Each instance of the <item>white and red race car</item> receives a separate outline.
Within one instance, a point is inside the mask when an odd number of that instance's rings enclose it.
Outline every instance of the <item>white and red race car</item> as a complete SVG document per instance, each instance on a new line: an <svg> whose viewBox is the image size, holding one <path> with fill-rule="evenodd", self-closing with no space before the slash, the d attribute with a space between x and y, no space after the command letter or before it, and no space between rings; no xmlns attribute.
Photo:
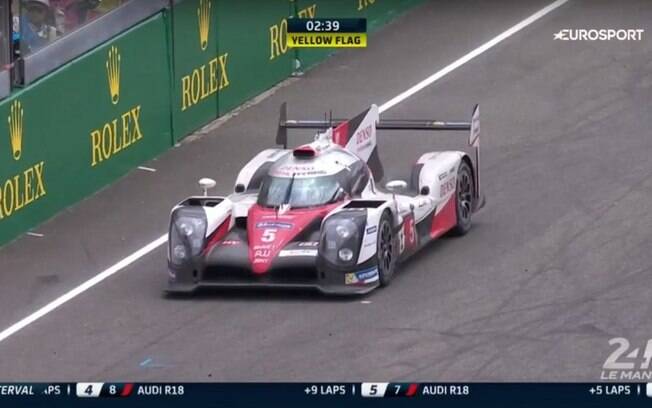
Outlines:
<svg viewBox="0 0 652 408"><path fill-rule="evenodd" d="M264 150L243 167L236 180L234 192L227 196L207 196L207 190L216 184L210 179L199 180L205 195L187 198L172 209L168 240L169 292L191 292L201 287L274 287L315 288L325 293L360 294L390 283L399 263L445 233L465 234L470 228L472 215L485 203L479 185L479 109L475 106L470 122L445 122L429 120L380 120L378 107L374 105L351 120L300 121L287 119L286 106L283 103L276 142L284 147ZM383 168L378 156L376 132L383 129L420 131L427 130L468 130L472 154L461 151L440 151L424 153L412 167L410 180L391 180L382 187L375 183L383 178ZM291 149L287 148L287 129L320 129L313 142Z"/></svg>

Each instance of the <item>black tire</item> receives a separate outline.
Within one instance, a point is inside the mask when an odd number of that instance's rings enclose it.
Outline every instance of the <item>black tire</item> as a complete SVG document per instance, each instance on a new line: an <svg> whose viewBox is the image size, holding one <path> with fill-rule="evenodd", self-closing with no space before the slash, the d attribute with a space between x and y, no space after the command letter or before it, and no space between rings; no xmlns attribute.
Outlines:
<svg viewBox="0 0 652 408"><path fill-rule="evenodd" d="M396 260L396 240L393 232L392 217L387 211L381 217L378 227L377 246L377 254L379 281L381 286L387 286L391 281L395 270Z"/></svg>
<svg viewBox="0 0 652 408"><path fill-rule="evenodd" d="M458 169L456 188L456 226L452 229L453 234L459 236L464 235L471 229L471 221L473 210L473 201L475 194L475 184L472 172L470 167L466 161L462 161Z"/></svg>

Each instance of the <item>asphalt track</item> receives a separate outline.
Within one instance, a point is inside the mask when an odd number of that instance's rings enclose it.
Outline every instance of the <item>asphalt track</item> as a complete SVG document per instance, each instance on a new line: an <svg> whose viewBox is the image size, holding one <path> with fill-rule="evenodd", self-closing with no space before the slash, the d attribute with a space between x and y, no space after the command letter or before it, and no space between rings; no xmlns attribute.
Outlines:
<svg viewBox="0 0 652 408"><path fill-rule="evenodd" d="M208 292L191 299L167 299L162 295L166 279L164 245L0 343L0 381L134 380L139 381L308 381L411 380L452 381L596 381L612 347L607 342L613 337L625 337L638 347L652 337L652 233L652 118L650 106L652 91L652 4L648 1L573 0L386 112L385 117L467 119L475 102L481 105L483 183L489 202L466 237L441 239L405 265L391 286L362 298L331 298L300 292ZM373 103L382 103L550 3L546 1L432 1L408 13L370 38L370 48L343 52L199 138L194 138L146 165L158 172L137 171L40 227L43 238L25 236L0 250L0 330L7 327L165 233L170 206L196 191L195 180L204 175L216 178L219 192L229 192L239 167L258 151L273 144L279 104L287 100L291 117L320 117L331 108L335 116L351 116ZM380 137L381 155L392 173L403 174L420 153L460 145L460 135L389 134ZM642 42L577 42L552 40L561 28L645 28Z"/></svg>

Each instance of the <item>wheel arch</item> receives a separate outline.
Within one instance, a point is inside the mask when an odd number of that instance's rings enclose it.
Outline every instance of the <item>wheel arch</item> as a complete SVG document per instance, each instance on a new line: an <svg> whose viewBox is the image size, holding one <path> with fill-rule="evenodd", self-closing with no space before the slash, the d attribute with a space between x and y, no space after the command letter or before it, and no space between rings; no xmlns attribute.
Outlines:
<svg viewBox="0 0 652 408"><path fill-rule="evenodd" d="M478 202L480 199L477 193L478 184L477 179L477 172L472 160L467 154L464 154L462 158L461 162L465 162L469 167L471 172L474 190L476 193L473 198L474 202L473 203L473 208L477 207L478 206Z"/></svg>

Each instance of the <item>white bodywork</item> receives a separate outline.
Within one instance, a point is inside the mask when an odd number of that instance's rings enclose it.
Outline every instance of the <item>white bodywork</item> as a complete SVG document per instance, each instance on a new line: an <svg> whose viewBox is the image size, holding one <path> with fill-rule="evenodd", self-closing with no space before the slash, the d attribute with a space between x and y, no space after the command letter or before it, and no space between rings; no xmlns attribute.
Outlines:
<svg viewBox="0 0 652 408"><path fill-rule="evenodd" d="M458 168L464 159L471 161L466 152L458 151L429 152L422 155L414 165L420 167L417 185L412 185L412 192L391 191L377 185L367 164L377 144L375 123L379 120L378 108L373 104L347 142L337 144L344 131L339 126L317 134L313 142L294 149L268 149L259 153L242 168L237 177L235 187L236 192L226 197L213 197L222 200L217 206L203 206L207 220L207 238L230 217L229 230L237 218L246 217L250 209L257 201L257 184L261 176L270 175L281 177L316 177L335 174L344 171L362 163L369 176L367 183L357 196L347 198L324 219L344 210L346 206L353 201L374 202L367 208L367 221L358 258L358 265L367 261L377 253L377 236L376 229L384 212L389 211L397 228L400 253L406 248L407 243L415 242L415 225L427 218L436 216L455 196ZM314 153L314 158L294 157L297 150ZM470 142L477 144L479 127L472 129ZM410 218L411 227L403 227L406 218ZM477 108L473 120L477 122Z"/></svg>

